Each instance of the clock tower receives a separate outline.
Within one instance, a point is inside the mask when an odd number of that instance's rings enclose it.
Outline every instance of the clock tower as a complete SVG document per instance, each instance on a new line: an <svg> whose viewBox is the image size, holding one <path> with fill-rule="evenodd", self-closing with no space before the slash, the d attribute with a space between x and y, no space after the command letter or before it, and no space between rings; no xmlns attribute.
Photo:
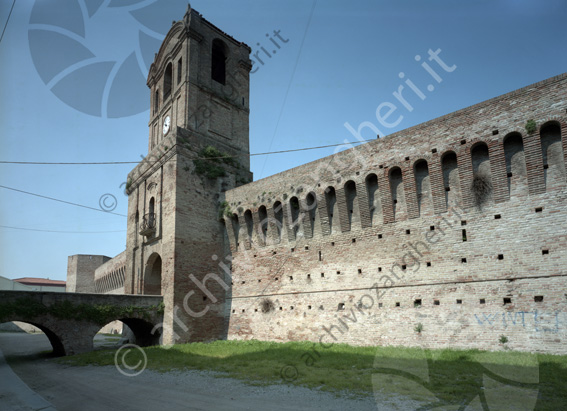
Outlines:
<svg viewBox="0 0 567 411"><path fill-rule="evenodd" d="M218 215L226 212L225 191L253 180L249 168L249 99L250 47L221 31L189 6L182 20L174 23L164 40L150 68L147 83L151 92L148 155L128 176L127 191L129 195L125 293L163 295L165 304L164 323L161 332L165 344L219 339L226 335L225 320L230 308L225 306L225 297L230 291L230 274L226 268L230 266L230 249L223 220Z"/></svg>

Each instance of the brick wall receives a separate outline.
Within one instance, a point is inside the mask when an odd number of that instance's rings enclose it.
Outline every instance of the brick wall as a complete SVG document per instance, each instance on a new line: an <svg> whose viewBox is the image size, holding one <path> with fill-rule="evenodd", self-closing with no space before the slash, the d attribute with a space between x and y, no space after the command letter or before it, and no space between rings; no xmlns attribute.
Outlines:
<svg viewBox="0 0 567 411"><path fill-rule="evenodd" d="M236 216L225 221L232 254L232 277L224 280L233 283L224 310L228 327L228 338L245 339L334 341L365 345L390 344L495 349L502 334L510 338L508 345L514 349L567 353L567 287L565 282L567 262L567 177L564 169L567 156L567 78L564 74L343 152L228 191L225 196ZM485 199L471 192L472 181L486 182L491 189ZM529 119L536 120L537 130L529 135L524 126ZM263 301L269 299L276 310L263 314ZM283 227L279 229L276 214L283 211ZM252 216L252 235L246 218L247 212ZM260 212L272 218L266 223L259 218ZM418 323L424 325L421 334L413 330ZM308 193L317 200L309 207ZM299 209L289 203L297 196ZM291 228L290 224L299 215L299 224ZM323 329L335 326L330 334Z"/></svg>

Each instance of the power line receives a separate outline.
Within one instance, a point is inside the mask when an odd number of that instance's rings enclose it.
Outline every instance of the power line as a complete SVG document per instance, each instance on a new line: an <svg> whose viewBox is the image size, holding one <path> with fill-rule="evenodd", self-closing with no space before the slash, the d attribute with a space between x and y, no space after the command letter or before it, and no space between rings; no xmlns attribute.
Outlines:
<svg viewBox="0 0 567 411"><path fill-rule="evenodd" d="M361 140L336 144L293 149L268 152L247 154L228 155L220 157L205 157L200 159L207 160L211 160L242 157L248 157L295 152L333 147L341 146L351 144L357 144L366 142L375 141L375 139L371 139L367 140ZM141 161L109 162L38 162L16 161L0 161L0 164L9 164L32 165L110 165L133 164L137 164Z"/></svg>
<svg viewBox="0 0 567 411"><path fill-rule="evenodd" d="M104 231L67 231L49 230L35 229L19 227L8 226L0 225L0 228L5 228L19 230L39 232L60 233L84 234L92 234L107 233L111 233L126 232L127 230Z"/></svg>
<svg viewBox="0 0 567 411"><path fill-rule="evenodd" d="M5 32L9 21L15 4L16 0L14 0L11 7L8 17L5 24L1 35L0 36L0 44L3 38Z"/></svg>
<svg viewBox="0 0 567 411"><path fill-rule="evenodd" d="M1 185L0 184L0 188L3 188L9 190L26 194L50 200L67 204L92 210L102 212L108 214L112 214L124 217L128 216L110 211L105 211L101 209L70 202L54 198L33 193L13 188Z"/></svg>

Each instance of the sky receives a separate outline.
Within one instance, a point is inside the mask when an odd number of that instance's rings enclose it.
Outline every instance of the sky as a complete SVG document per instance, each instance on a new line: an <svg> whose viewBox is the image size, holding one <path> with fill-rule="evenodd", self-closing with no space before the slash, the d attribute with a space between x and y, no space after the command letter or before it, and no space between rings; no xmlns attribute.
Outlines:
<svg viewBox="0 0 567 411"><path fill-rule="evenodd" d="M567 67L567 3L563 0L482 0L475 1L371 0L282 0L193 0L190 5L213 24L251 47L254 64L250 80L250 152L256 153L343 143L386 135L565 72ZM0 46L0 162L87 162L138 161L148 153L149 92L145 84L149 66L172 22L182 18L188 3L184 0L16 0L8 21L13 0L0 0L0 30L7 24ZM9 278L30 276L66 280L67 256L78 254L100 254L112 257L125 250L127 198L123 192L127 174L136 165L28 165L0 163L0 275ZM251 168L256 180L334 153L333 148L251 157ZM404 86L409 106L405 107L392 94ZM6 187L90 207L86 208L25 194ZM272 54L275 31L281 48ZM387 120L383 114L393 105L396 110ZM423 93L408 93L410 83Z"/></svg>

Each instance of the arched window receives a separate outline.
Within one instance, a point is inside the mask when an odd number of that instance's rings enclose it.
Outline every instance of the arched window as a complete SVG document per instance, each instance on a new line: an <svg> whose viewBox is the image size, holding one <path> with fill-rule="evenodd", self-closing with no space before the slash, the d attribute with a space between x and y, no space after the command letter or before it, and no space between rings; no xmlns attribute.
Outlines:
<svg viewBox="0 0 567 411"><path fill-rule="evenodd" d="M145 268L144 283L144 295L161 295L162 260L160 256L156 254L152 254L149 258Z"/></svg>
<svg viewBox="0 0 567 411"><path fill-rule="evenodd" d="M181 83L182 79L182 70L183 66L182 62L182 58L179 58L178 62L177 63L177 85L179 85Z"/></svg>
<svg viewBox="0 0 567 411"><path fill-rule="evenodd" d="M227 49L225 44L219 39L214 39L212 45L211 75L212 79L224 85L225 83L226 69Z"/></svg>
<svg viewBox="0 0 567 411"><path fill-rule="evenodd" d="M540 135L544 169L544 178L546 190L555 186L562 186L565 182L565 177L566 173L564 155L562 146L561 129L558 123L554 122L550 122L543 125L540 130Z"/></svg>
<svg viewBox="0 0 567 411"><path fill-rule="evenodd" d="M460 181L458 169L457 157L455 152L449 151L443 155L441 161L442 165L443 179L445 195L445 202L447 208L457 204L460 200Z"/></svg>
<svg viewBox="0 0 567 411"><path fill-rule="evenodd" d="M503 145L505 154L506 167L508 188L510 196L521 193L528 194L527 170L524 152L523 140L520 133L514 132L505 136Z"/></svg>
<svg viewBox="0 0 567 411"><path fill-rule="evenodd" d="M383 222L382 210L381 203L380 194L378 184L378 179L376 174L372 173L367 176L365 180L369 204L369 209L370 213L371 223L374 226Z"/></svg>
<svg viewBox="0 0 567 411"><path fill-rule="evenodd" d="M290 215L290 228L293 233L293 238L297 239L298 237L300 226L300 206L298 198L295 196L290 199L289 203Z"/></svg>
<svg viewBox="0 0 567 411"><path fill-rule="evenodd" d="M163 88L164 92L164 102L170 96L172 89L172 79L173 75L172 70L172 63L169 63L166 67L164 77L164 84Z"/></svg>

